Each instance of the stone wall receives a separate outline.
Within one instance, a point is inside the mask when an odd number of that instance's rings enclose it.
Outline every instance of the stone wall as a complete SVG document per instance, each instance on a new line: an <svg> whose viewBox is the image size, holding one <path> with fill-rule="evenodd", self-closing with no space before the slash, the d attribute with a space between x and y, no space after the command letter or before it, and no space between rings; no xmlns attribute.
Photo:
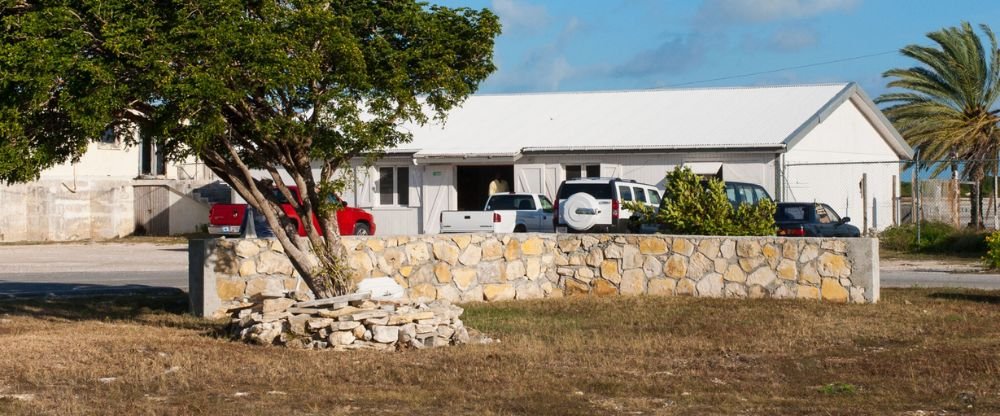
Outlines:
<svg viewBox="0 0 1000 416"><path fill-rule="evenodd" d="M873 303L879 296L877 239L844 239L588 234L459 234L441 235L344 238L355 280L385 275L394 278L414 301L448 300L454 302L491 301L577 296L645 295L753 298L799 298L834 302ZM205 316L216 314L263 293L273 295L306 289L275 240L218 239L191 242L191 291L195 312Z"/></svg>

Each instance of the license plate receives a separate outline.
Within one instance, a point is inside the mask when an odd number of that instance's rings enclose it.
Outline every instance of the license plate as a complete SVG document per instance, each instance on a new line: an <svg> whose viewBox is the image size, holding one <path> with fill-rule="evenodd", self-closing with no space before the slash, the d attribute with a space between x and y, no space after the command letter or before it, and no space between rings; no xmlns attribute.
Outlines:
<svg viewBox="0 0 1000 416"><path fill-rule="evenodd" d="M236 229L236 227L227 226L223 226L222 228L222 232L225 233L235 232L239 231Z"/></svg>

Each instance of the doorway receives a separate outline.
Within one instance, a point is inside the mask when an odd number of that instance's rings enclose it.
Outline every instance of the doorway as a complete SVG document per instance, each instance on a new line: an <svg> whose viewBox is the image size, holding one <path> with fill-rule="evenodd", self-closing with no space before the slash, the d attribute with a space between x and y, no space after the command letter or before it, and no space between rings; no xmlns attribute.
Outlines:
<svg viewBox="0 0 1000 416"><path fill-rule="evenodd" d="M456 185L458 210L469 211L482 210L489 196L489 188L492 181L498 178L506 182L510 191L514 191L514 170L513 165L491 165L487 166L457 166L457 176Z"/></svg>

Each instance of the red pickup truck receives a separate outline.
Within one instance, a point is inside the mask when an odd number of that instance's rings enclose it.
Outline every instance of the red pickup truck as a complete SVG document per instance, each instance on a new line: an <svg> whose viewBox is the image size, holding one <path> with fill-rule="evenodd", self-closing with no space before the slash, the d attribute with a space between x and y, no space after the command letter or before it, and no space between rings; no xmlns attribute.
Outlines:
<svg viewBox="0 0 1000 416"><path fill-rule="evenodd" d="M226 235L231 236L240 235L248 204L215 204L210 207L208 233L215 235ZM375 223L371 214L359 208L348 207L344 201L340 200L343 207L336 212L340 235L373 235L375 231ZM306 232L298 214L278 190L273 190L287 217L295 224L288 224L289 228L296 227L299 236L306 236ZM289 190L297 201L302 201L297 187L288 186ZM315 229L321 229L315 215L312 219Z"/></svg>

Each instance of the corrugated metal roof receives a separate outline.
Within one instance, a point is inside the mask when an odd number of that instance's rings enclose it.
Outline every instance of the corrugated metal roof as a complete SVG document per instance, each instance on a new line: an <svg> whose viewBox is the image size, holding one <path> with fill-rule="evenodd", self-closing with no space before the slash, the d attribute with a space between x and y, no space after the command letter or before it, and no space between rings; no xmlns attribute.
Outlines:
<svg viewBox="0 0 1000 416"><path fill-rule="evenodd" d="M837 84L727 88L669 89L624 91L488 95L472 95L462 106L451 111L445 124L434 122L422 126L408 125L403 128L413 133L413 141L397 147L397 151L416 151L418 155L511 155L525 150L592 148L636 149L777 147L850 85Z"/></svg>

